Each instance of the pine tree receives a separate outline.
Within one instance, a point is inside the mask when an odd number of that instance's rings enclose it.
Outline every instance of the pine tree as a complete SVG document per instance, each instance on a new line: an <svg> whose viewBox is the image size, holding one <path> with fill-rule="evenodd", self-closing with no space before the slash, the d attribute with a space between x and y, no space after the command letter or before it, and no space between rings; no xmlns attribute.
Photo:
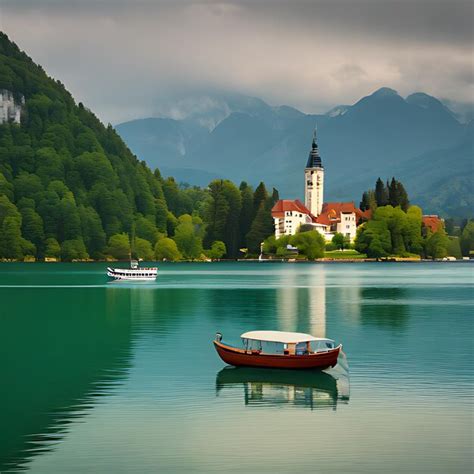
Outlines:
<svg viewBox="0 0 474 474"><path fill-rule="evenodd" d="M399 192L398 183L393 176L392 179L389 185L388 184L389 203L391 206L396 207L399 205L400 198L399 197L398 190Z"/></svg>
<svg viewBox="0 0 474 474"><path fill-rule="evenodd" d="M363 192L362 199L359 206L362 211L365 211L369 209L370 208L369 199L369 195L368 190L367 192Z"/></svg>
<svg viewBox="0 0 474 474"><path fill-rule="evenodd" d="M403 185L399 180L397 183L397 185L398 205L406 212L408 210L409 206L409 202L408 195Z"/></svg>
<svg viewBox="0 0 474 474"><path fill-rule="evenodd" d="M251 188L246 182L242 182L239 187L241 195L242 206L240 215L239 220L240 242L239 246L246 246L245 238L250 229L252 222L254 213L253 206L253 193Z"/></svg>
<svg viewBox="0 0 474 474"><path fill-rule="evenodd" d="M376 182L375 191L375 197L377 205L378 206L384 206L388 204L388 194L387 189L384 183L381 179L380 177L379 177Z"/></svg>
<svg viewBox="0 0 474 474"><path fill-rule="evenodd" d="M254 217L255 217L260 207L261 203L266 201L268 197L268 194L264 183L260 182L254 193L253 202Z"/></svg>

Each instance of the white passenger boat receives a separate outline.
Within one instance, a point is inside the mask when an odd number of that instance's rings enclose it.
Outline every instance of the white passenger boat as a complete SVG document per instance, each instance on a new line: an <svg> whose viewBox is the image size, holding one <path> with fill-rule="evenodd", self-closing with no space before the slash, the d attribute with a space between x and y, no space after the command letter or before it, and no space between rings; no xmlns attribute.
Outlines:
<svg viewBox="0 0 474 474"><path fill-rule="evenodd" d="M153 281L156 279L158 270L156 267L146 268L140 268L138 261L132 260L130 263L130 268L126 269L122 268L115 268L107 267L107 275L111 278L115 280L138 281Z"/></svg>

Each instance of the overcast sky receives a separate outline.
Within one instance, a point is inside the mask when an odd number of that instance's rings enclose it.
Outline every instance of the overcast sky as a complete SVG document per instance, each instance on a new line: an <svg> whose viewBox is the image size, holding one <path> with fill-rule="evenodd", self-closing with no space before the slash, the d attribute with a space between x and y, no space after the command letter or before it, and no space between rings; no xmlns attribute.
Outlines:
<svg viewBox="0 0 474 474"><path fill-rule="evenodd" d="M474 102L473 70L473 2L469 0L380 0L280 1L276 0L215 2L210 1L94 0L0 0L0 28L51 75L61 80L77 99L96 112L101 119L115 123L129 119L164 114L172 102L184 97L212 94L217 91L231 91L262 98L273 105L292 105L306 112L324 112L335 105L352 103L382 86L394 88L403 96L418 90L460 102Z"/></svg>

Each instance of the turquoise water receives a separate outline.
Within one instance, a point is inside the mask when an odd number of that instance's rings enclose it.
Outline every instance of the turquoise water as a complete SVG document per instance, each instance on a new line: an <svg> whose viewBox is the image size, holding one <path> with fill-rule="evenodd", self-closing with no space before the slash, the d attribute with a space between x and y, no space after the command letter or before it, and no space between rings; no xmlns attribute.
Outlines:
<svg viewBox="0 0 474 474"><path fill-rule="evenodd" d="M396 472L465 473L473 470L473 266L469 263L397 264L274 264L270 263L162 264L156 283L106 283L105 264L0 264L0 472L66 473L243 472L249 473L310 472ZM240 333L256 328L307 332L342 342L345 354L336 368L323 373L311 373L225 368L210 344L216 331L222 332L226 341L238 343Z"/></svg>

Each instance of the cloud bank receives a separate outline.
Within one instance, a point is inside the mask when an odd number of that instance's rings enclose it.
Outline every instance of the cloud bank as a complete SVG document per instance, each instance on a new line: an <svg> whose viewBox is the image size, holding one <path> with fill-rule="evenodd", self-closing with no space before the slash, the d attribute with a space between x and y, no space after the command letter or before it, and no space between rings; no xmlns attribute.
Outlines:
<svg viewBox="0 0 474 474"><path fill-rule="evenodd" d="M350 103L382 86L392 87L404 95L418 90L459 102L474 102L473 71L473 5L471 1L404 0L258 1L209 1L93 0L4 0L0 5L0 28L52 75L61 79L77 99L96 111L101 119L115 123L129 119L161 114L170 109L170 104L186 97L202 96L229 91L262 98L272 104L292 105L306 112L323 112L337 104Z"/></svg>

